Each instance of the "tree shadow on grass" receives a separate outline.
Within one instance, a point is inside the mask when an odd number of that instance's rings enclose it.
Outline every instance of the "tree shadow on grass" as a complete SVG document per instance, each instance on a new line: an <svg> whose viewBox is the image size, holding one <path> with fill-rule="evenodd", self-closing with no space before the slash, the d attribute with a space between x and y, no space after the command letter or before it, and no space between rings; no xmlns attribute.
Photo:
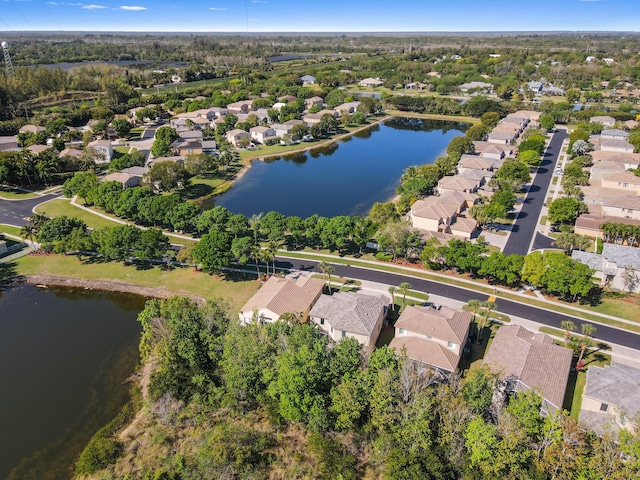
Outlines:
<svg viewBox="0 0 640 480"><path fill-rule="evenodd" d="M211 185L197 183L192 185L185 189L180 193L182 198L188 200L193 200L205 196L210 195L214 189Z"/></svg>
<svg viewBox="0 0 640 480"><path fill-rule="evenodd" d="M224 272L224 278L226 281L237 282L243 282L249 280L255 280L255 274L251 274L242 272L230 271Z"/></svg>
<svg viewBox="0 0 640 480"><path fill-rule="evenodd" d="M11 281L17 274L15 262L8 262L4 263L0 263L0 290L4 286L11 282Z"/></svg>

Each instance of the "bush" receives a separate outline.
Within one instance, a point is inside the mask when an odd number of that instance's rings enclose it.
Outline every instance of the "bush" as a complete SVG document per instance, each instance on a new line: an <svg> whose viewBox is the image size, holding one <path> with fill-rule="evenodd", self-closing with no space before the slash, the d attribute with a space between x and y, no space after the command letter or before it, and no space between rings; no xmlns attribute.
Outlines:
<svg viewBox="0 0 640 480"><path fill-rule="evenodd" d="M383 261L390 261L393 257L393 255L391 253L387 252L379 252L375 254L376 259Z"/></svg>
<svg viewBox="0 0 640 480"><path fill-rule="evenodd" d="M76 475L90 475L115 463L122 452L123 446L121 442L109 435L108 431L108 427L105 427L97 432L83 451L76 465Z"/></svg>

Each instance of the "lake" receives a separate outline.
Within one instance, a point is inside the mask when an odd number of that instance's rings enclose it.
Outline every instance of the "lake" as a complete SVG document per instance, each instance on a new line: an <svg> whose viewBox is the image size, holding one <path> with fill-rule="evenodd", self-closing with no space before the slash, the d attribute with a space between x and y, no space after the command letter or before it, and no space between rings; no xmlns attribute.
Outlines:
<svg viewBox="0 0 640 480"><path fill-rule="evenodd" d="M239 179L229 191L215 198L215 205L221 205L236 213L241 213L248 216L273 210L288 215L297 215L304 218L315 213L328 217L340 215L366 215L373 203L391 200L394 196L403 171L409 166L433 163L438 156L442 154L453 137L463 134L467 124L406 118L392 118L326 147L314 149L308 152L262 161L254 161L251 168Z"/></svg>
<svg viewBox="0 0 640 480"><path fill-rule="evenodd" d="M137 349L141 328L136 316L144 306L144 299L138 296L83 290L38 287L23 284L0 293L0 383L2 390L0 397L0 479L57 479L70 478L70 471L79 454L96 431L113 419L129 399L130 384L126 379L135 371L139 358Z"/></svg>

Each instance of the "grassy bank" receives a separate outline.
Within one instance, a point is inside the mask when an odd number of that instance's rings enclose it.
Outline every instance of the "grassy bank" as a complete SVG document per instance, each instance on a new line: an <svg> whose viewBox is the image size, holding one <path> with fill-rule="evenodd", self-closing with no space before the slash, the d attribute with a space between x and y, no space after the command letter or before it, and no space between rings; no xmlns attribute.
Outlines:
<svg viewBox="0 0 640 480"><path fill-rule="evenodd" d="M239 309L258 289L261 284L255 280L255 276L231 273L221 278L197 271L192 268L178 268L170 271L164 270L159 267L147 268L139 268L114 262L99 262L81 261L77 257L60 255L34 256L29 255L21 258L14 263L12 273L17 275L38 274L61 276L92 280L113 280L153 288L162 287L172 291L179 292L185 291L208 299L222 297L235 309Z"/></svg>

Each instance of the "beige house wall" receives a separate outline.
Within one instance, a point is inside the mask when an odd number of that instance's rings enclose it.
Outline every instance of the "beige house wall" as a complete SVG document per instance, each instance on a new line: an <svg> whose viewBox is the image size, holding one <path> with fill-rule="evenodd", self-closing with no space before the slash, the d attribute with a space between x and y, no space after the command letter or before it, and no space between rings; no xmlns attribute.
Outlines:
<svg viewBox="0 0 640 480"><path fill-rule="evenodd" d="M453 347L451 348L448 347L448 342L444 340L419 334L415 332L405 330L405 333L401 333L401 329L398 327L395 328L395 337L415 337L434 342L439 344L445 348L449 349L457 355L460 356L461 352L461 345L453 342Z"/></svg>

